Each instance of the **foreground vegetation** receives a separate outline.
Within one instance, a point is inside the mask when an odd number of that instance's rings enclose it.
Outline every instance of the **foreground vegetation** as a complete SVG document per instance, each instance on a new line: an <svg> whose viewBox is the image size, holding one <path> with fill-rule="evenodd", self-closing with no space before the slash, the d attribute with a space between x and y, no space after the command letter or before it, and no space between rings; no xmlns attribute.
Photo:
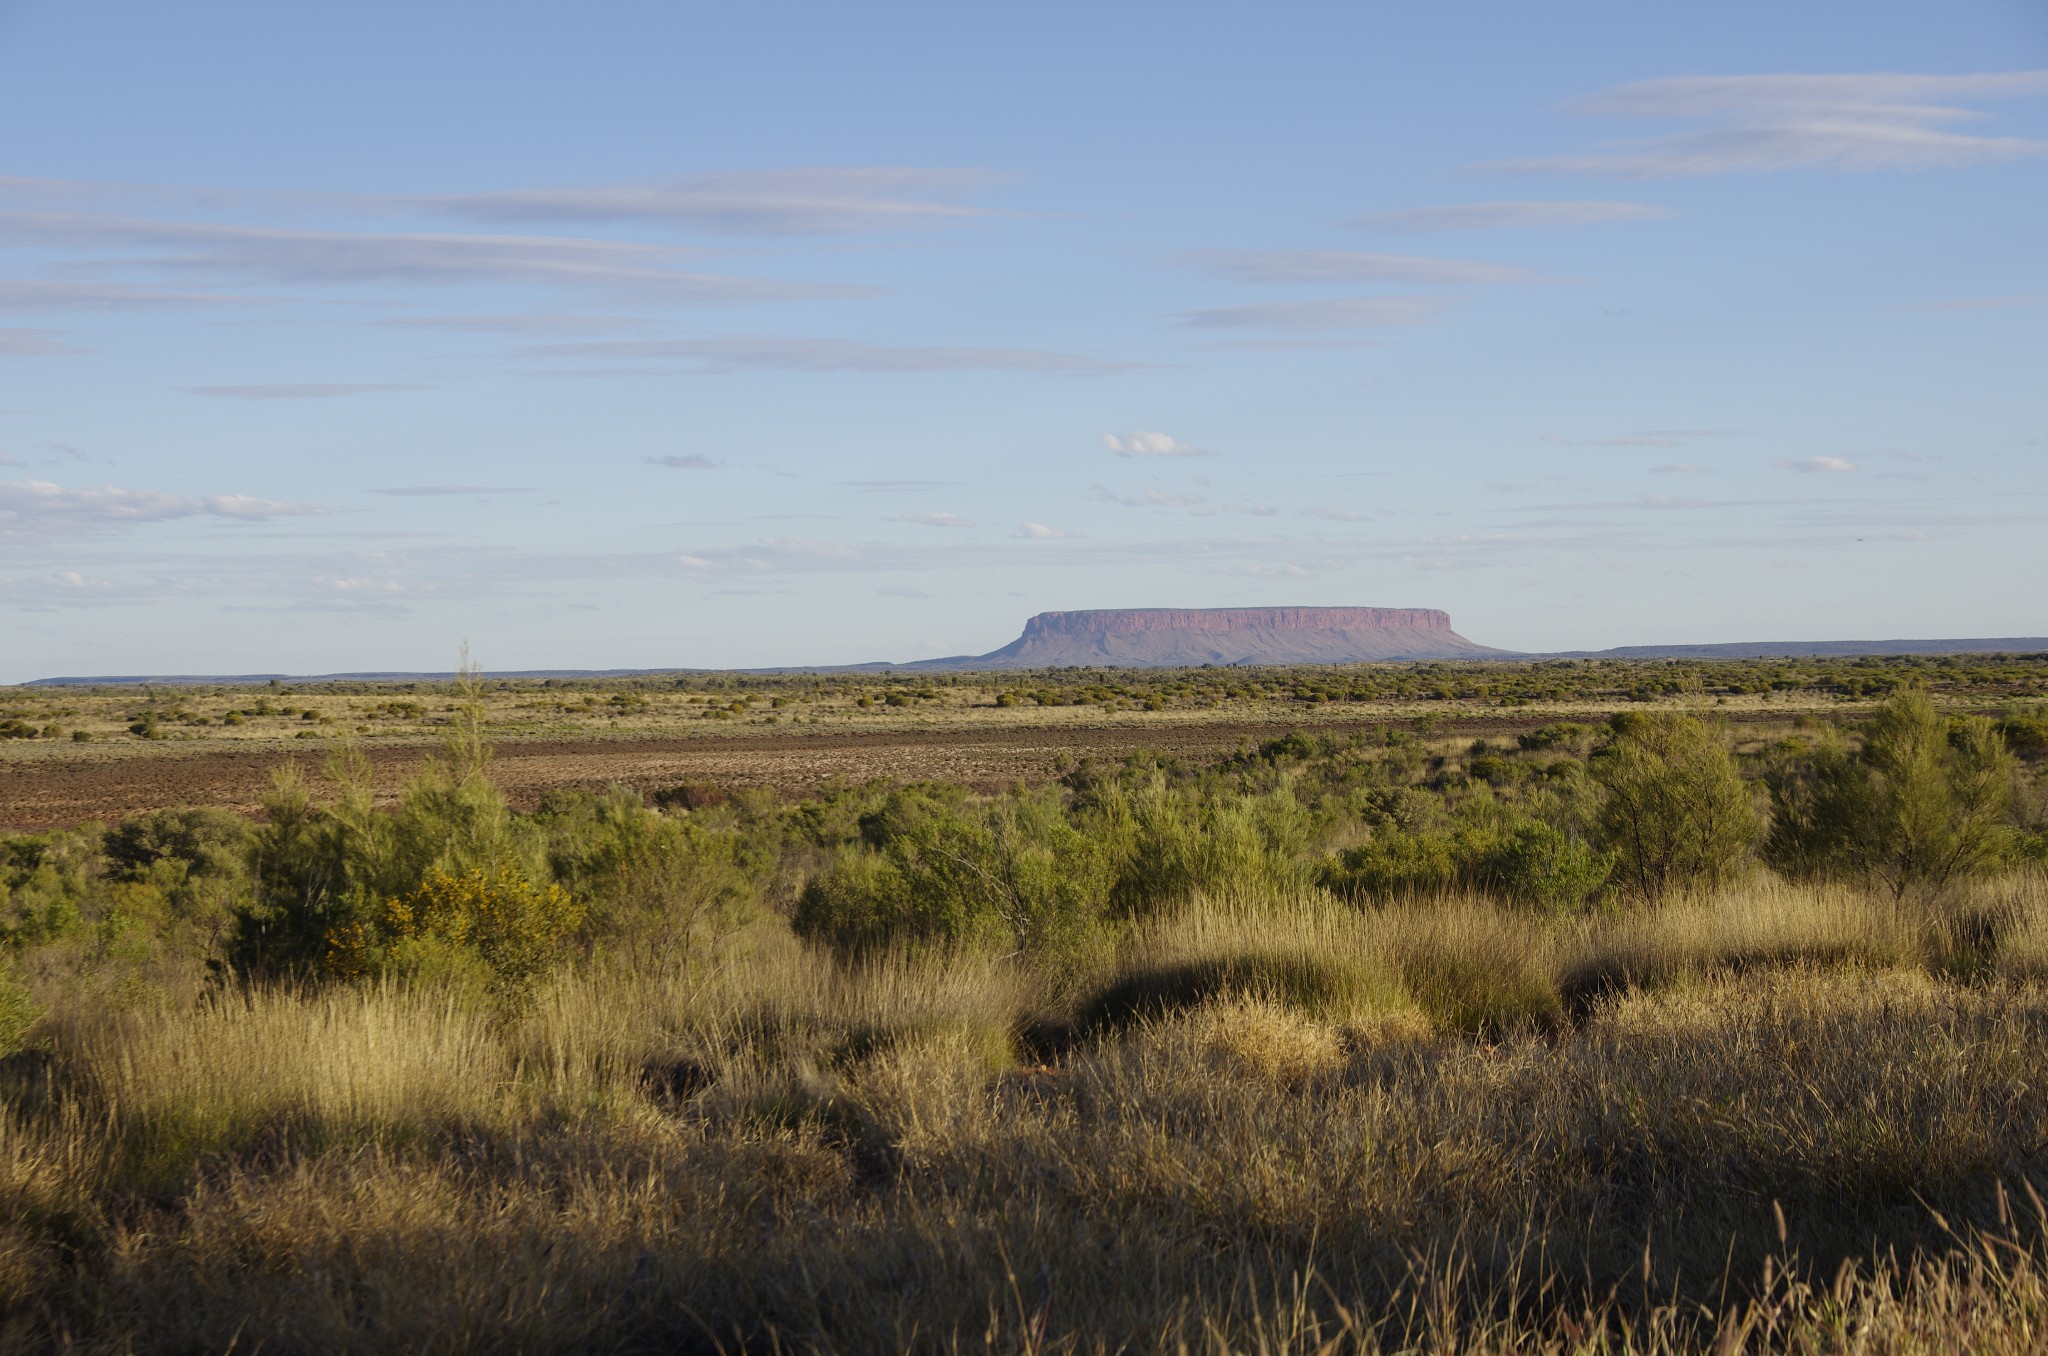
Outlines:
<svg viewBox="0 0 2048 1356"><path fill-rule="evenodd" d="M1298 734L1196 766L1142 756L992 797L945 785L847 787L791 804L691 785L656 796L559 794L518 815L495 792L474 688L441 764L383 806L346 754L333 760L331 800L286 777L255 824L203 808L0 842L7 966L0 1018L0 1346L132 1350L1210 1349L2036 1350L2048 1315L2048 874L2048 802L2033 707L1959 717L1906 690L1865 721L1736 746L1723 729L1667 712L1553 723L1457 750L1399 727L1334 741Z"/></svg>

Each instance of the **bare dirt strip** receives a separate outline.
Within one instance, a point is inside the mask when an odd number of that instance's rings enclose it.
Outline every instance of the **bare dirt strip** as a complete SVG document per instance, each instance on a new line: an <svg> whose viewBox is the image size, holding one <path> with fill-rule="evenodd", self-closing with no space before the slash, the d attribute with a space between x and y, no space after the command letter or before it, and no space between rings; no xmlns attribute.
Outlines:
<svg viewBox="0 0 2048 1356"><path fill-rule="evenodd" d="M1049 780L1084 757L1113 758L1145 749L1173 756L1209 755L1305 728L1324 737L1408 722L1397 720L1330 721L1305 722L1208 722L1092 727L855 731L698 736L507 740L496 745L491 773L517 806L530 809L552 787L595 789L620 783L648 793L685 783L706 783L726 788L767 787L784 796L798 796L834 782L943 780L987 789ZM0 761L0 830L31 831L123 817L167 806L206 805L253 813L280 765L296 760L317 784L324 757L322 751L273 745L250 748L132 746ZM435 750L429 744L364 745L380 793L390 794ZM1444 721L1437 734L1509 736L1546 718L1503 715Z"/></svg>

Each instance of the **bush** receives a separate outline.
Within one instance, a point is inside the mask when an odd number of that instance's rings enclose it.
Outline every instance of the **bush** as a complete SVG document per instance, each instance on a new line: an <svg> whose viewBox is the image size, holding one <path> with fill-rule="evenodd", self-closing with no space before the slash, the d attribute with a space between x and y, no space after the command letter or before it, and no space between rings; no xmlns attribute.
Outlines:
<svg viewBox="0 0 2048 1356"><path fill-rule="evenodd" d="M865 844L841 853L830 870L804 886L791 923L797 933L848 952L862 952L888 944L1000 947L1040 956L1071 954L1090 945L1101 929L1116 863L1102 838L1076 830L1049 796L1014 796L973 811L930 810L910 826L884 835L879 849Z"/></svg>
<svg viewBox="0 0 2048 1356"><path fill-rule="evenodd" d="M1714 884L1728 877L1744 860L1763 828L1749 791L1716 733L1701 721L1681 715L1624 714L1613 719L1614 737L1594 758L1591 773L1607 794L1598 819L1604 846L1614 854L1616 884L1639 899L1658 899L1676 889Z"/></svg>
<svg viewBox="0 0 2048 1356"><path fill-rule="evenodd" d="M1806 769L1777 774L1770 782L1775 818L1767 849L1774 863L1792 875L1858 877L1884 886L1896 897L1939 894L1955 881L1996 864L2015 843L2006 818L2013 796L2015 762L1996 726L1982 718L1944 719L1922 692L1906 692L1891 700L1866 727L1862 750L1852 753L1837 739L1818 748Z"/></svg>
<svg viewBox="0 0 2048 1356"><path fill-rule="evenodd" d="M352 978L393 969L414 969L453 956L474 956L489 972L495 986L506 989L520 988L546 970L559 954L564 940L582 920L582 908L558 885L538 886L516 872L476 870L457 876L435 869L405 897L385 900L376 915L343 923L328 935L324 970L337 977Z"/></svg>

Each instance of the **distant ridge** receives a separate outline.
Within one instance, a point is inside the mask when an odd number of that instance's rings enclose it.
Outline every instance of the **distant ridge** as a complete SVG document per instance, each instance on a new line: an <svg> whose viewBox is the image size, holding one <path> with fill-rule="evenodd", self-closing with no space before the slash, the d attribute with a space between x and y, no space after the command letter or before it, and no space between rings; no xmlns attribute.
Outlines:
<svg viewBox="0 0 2048 1356"><path fill-rule="evenodd" d="M492 679L573 680L716 672L797 673L1006 670L1071 667L1193 667L1205 664L1271 666L1411 661L1567 659L1728 659L2048 653L2048 637L1747 642L1613 647L1599 651L1517 652L1477 645L1451 629L1448 613L1430 609L1336 608L1251 608L1243 609L1138 609L1050 612L1031 617L1017 641L987 654L914 661L719 670L681 665L653 668L491 670ZM449 672L366 671L321 674L161 675L60 676L27 681L23 687L245 685L262 683L449 682Z"/></svg>
<svg viewBox="0 0 2048 1356"><path fill-rule="evenodd" d="M1945 655L1979 653L2048 653L2048 637L2014 637L2010 638L1792 642L1749 642L1710 644L1620 647L1597 651L1574 651L1542 656L1546 658L1692 658L1709 659Z"/></svg>

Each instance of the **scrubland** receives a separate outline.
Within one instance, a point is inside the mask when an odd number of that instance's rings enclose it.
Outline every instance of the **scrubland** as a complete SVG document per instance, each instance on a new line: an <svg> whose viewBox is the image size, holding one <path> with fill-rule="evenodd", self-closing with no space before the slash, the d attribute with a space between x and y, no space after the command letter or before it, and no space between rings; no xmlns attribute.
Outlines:
<svg viewBox="0 0 2048 1356"><path fill-rule="evenodd" d="M1336 741L1298 734L1196 763L1138 756L1076 767L1058 785L989 795L946 784L845 786L791 803L695 784L662 795L563 793L516 815L493 787L482 721L458 722L443 762L385 805L344 755L324 796L287 777L258 822L178 808L110 826L0 840L7 969L0 1019L0 1347L94 1351L1095 1350L2038 1350L2048 1317L2048 802L2033 707L1960 717L1910 691L1861 720L1741 748L1715 725L1664 713L1552 724L1455 753L1400 728Z"/></svg>

